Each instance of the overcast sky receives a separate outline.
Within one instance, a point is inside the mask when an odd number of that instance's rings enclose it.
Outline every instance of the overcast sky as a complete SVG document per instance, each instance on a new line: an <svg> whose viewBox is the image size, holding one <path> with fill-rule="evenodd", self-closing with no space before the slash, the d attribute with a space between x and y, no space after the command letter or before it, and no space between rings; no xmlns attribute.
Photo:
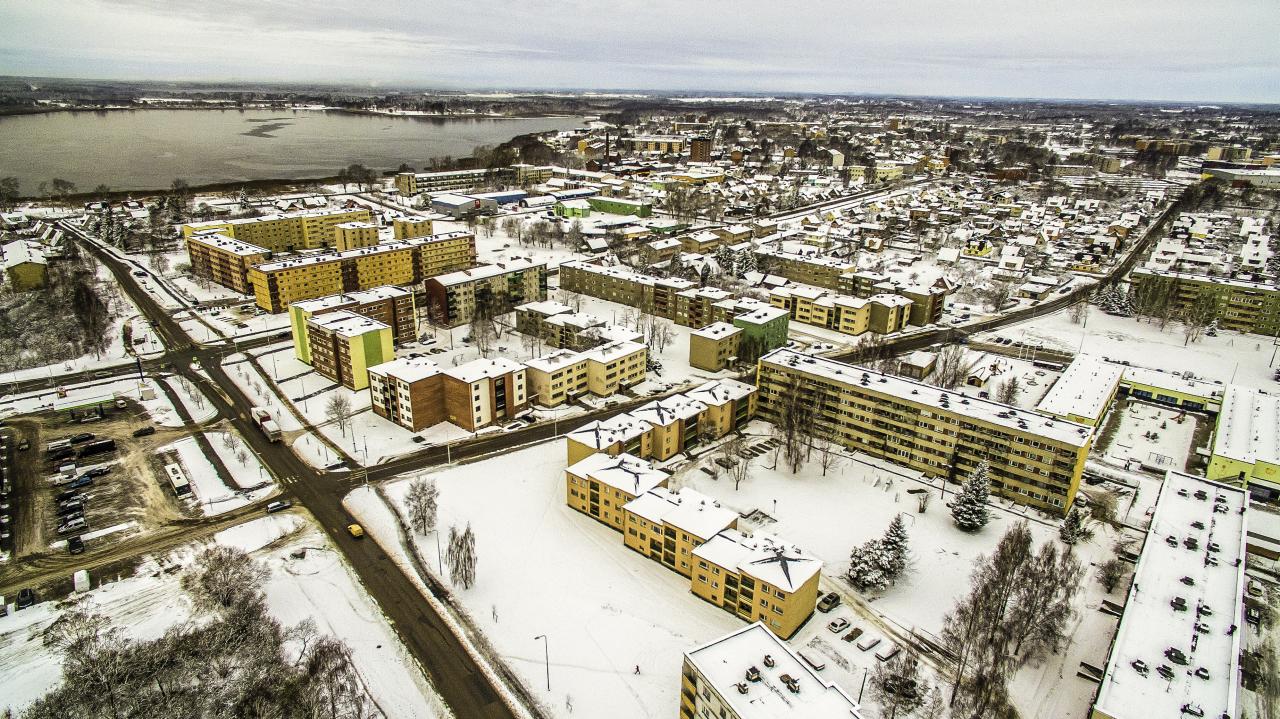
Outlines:
<svg viewBox="0 0 1280 719"><path fill-rule="evenodd" d="M325 0L0 0L0 74L124 79L301 81L435 88L572 88L855 93L1280 102L1280 0L682 0L523 0L517 4L490 1L376 0L342 3Z"/></svg>

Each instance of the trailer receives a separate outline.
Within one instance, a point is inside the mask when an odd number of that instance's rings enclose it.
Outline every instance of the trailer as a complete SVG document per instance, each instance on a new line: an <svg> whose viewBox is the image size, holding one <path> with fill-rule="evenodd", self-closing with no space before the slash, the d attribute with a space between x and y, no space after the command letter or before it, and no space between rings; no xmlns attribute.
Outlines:
<svg viewBox="0 0 1280 719"><path fill-rule="evenodd" d="M277 442L281 440L282 434L281 428L272 418L271 414L266 408L260 407L250 407L250 415L253 421L269 440L273 442Z"/></svg>

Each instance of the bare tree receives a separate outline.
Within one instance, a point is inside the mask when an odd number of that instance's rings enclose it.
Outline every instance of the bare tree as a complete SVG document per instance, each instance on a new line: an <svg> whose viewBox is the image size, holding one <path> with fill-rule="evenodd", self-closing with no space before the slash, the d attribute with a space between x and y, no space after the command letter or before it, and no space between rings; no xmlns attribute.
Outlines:
<svg viewBox="0 0 1280 719"><path fill-rule="evenodd" d="M475 582L475 572L477 561L474 535L469 522L463 531L459 532L455 524L450 529L446 559L450 574L450 580L455 586L461 584L464 589L469 589Z"/></svg>
<svg viewBox="0 0 1280 719"><path fill-rule="evenodd" d="M406 495L406 503L408 508L411 527L420 534L424 535L435 529L437 520L439 491L436 482L432 479L420 477L412 481Z"/></svg>
<svg viewBox="0 0 1280 719"><path fill-rule="evenodd" d="M818 462L822 472L822 476L827 476L829 470L835 468L841 464L843 460L840 450L840 446L831 440L824 438L817 438L815 443L818 454Z"/></svg>
<svg viewBox="0 0 1280 719"><path fill-rule="evenodd" d="M998 402L1009 405L1013 405L1022 392L1021 380L1016 375L1010 377L1000 385L995 396Z"/></svg>
<svg viewBox="0 0 1280 719"><path fill-rule="evenodd" d="M944 389L953 389L965 382L969 374L973 369L976 362L968 358L966 350L963 345L952 344L945 347L938 353L934 370L930 378L933 384Z"/></svg>
<svg viewBox="0 0 1280 719"><path fill-rule="evenodd" d="M1109 593L1113 592L1114 590L1126 573L1125 561L1114 557L1099 565L1098 570L1098 580L1102 587Z"/></svg>
<svg viewBox="0 0 1280 719"><path fill-rule="evenodd" d="M351 402L347 395L340 389L335 391L325 404L325 413L329 420L336 423L345 438L345 429L352 415L352 409Z"/></svg>
<svg viewBox="0 0 1280 719"><path fill-rule="evenodd" d="M1073 305L1069 313L1070 320L1074 324L1082 324L1087 319L1089 311L1089 303L1082 301Z"/></svg>
<svg viewBox="0 0 1280 719"><path fill-rule="evenodd" d="M259 586L270 574L269 570L240 549L221 545L213 545L196 554L195 560L181 578L181 586L191 597L196 607L204 611L218 613L260 605L263 600Z"/></svg>
<svg viewBox="0 0 1280 719"><path fill-rule="evenodd" d="M920 671L919 658L914 650L908 649L899 653L892 659L877 666L871 681L872 694L876 699L882 710L882 715L887 719L895 719L900 716L909 717L924 705L930 694L932 687Z"/></svg>

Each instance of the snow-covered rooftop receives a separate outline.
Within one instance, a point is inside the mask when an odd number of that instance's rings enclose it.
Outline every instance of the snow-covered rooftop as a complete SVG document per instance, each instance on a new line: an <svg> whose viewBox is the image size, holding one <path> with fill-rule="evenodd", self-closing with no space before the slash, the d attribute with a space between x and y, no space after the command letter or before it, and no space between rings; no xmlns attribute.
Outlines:
<svg viewBox="0 0 1280 719"><path fill-rule="evenodd" d="M742 329L725 322L716 322L702 328L691 331L690 335L715 340L722 339L733 335L742 332Z"/></svg>
<svg viewBox="0 0 1280 719"><path fill-rule="evenodd" d="M656 400L634 410L630 414L655 426L667 426L678 419L683 420L696 416L707 408L706 404L683 395L674 395L667 398Z"/></svg>
<svg viewBox="0 0 1280 719"><path fill-rule="evenodd" d="M709 406L718 406L730 401L746 398L756 391L756 387L733 379L726 378L707 382L695 389L684 393L687 397Z"/></svg>
<svg viewBox="0 0 1280 719"><path fill-rule="evenodd" d="M372 374L379 374L409 383L416 382L439 374L441 368L436 363L423 357L405 357L369 367L368 371Z"/></svg>
<svg viewBox="0 0 1280 719"><path fill-rule="evenodd" d="M444 369L443 373L460 381L468 383L476 382L482 379L493 378L523 370L523 365L503 356L493 358L479 358L455 367Z"/></svg>
<svg viewBox="0 0 1280 719"><path fill-rule="evenodd" d="M390 329L387 325L376 320L344 310L339 310L330 313L312 317L307 320L309 324L317 326L344 337L351 338L358 337L371 332L375 332Z"/></svg>
<svg viewBox="0 0 1280 719"><path fill-rule="evenodd" d="M781 348L767 354L760 359L760 363L798 371L838 383L862 388L870 392L887 395L908 402L945 411L990 425L1031 433L1068 445L1079 447L1089 442L1093 431L1091 427L985 399L965 395L961 392L946 390L919 382L857 366Z"/></svg>
<svg viewBox="0 0 1280 719"><path fill-rule="evenodd" d="M1213 454L1252 464L1257 461L1280 465L1280 396L1267 394L1260 391L1230 384L1220 412L1214 439Z"/></svg>
<svg viewBox="0 0 1280 719"><path fill-rule="evenodd" d="M567 435L569 439L597 450L602 450L620 442L624 443L639 436L652 429L652 424L626 413L611 418L590 423Z"/></svg>
<svg viewBox="0 0 1280 719"><path fill-rule="evenodd" d="M787 591L794 591L820 571L822 564L821 560L778 537L765 533L746 534L735 529L724 529L693 551L694 556L723 567L730 568Z"/></svg>
<svg viewBox="0 0 1280 719"><path fill-rule="evenodd" d="M366 290L340 293L323 297L296 302L292 305L312 314L331 308L348 306L354 304L362 305L381 300L409 296L408 291L399 287L387 285Z"/></svg>
<svg viewBox="0 0 1280 719"><path fill-rule="evenodd" d="M271 253L267 249L229 237L221 230L205 230L194 232L187 241L219 249L219 250L240 256L257 255L265 255Z"/></svg>
<svg viewBox="0 0 1280 719"><path fill-rule="evenodd" d="M625 452L614 457L604 453L595 453L566 468L566 472L576 476L590 478L634 496L638 496L665 483L669 477L666 473L653 467L647 462Z"/></svg>
<svg viewBox="0 0 1280 719"><path fill-rule="evenodd" d="M530 260L522 259L512 259L502 263L485 265L433 277L432 280L444 286L459 284L490 278L506 274L540 267L545 268L545 263L536 263Z"/></svg>
<svg viewBox="0 0 1280 719"><path fill-rule="evenodd" d="M757 622L688 652L684 657L712 685L740 719L861 719L858 705L845 690L826 680L810 667L787 645L761 623ZM760 673L760 681L753 682L746 680L746 672L753 667ZM789 676L795 683L796 691L791 691L782 676ZM741 693L736 685L745 685L747 692ZM764 660L770 658L771 666Z"/></svg>
<svg viewBox="0 0 1280 719"><path fill-rule="evenodd" d="M1105 411L1109 400L1114 394L1123 374L1123 367L1105 361L1093 355L1079 353L1035 408L1042 413L1065 417L1071 415L1098 420Z"/></svg>
<svg viewBox="0 0 1280 719"><path fill-rule="evenodd" d="M1247 495L1244 490L1169 470L1164 481L1095 704L1096 710L1116 719L1183 716L1238 717L1238 663L1242 638L1240 610L1243 593Z"/></svg>

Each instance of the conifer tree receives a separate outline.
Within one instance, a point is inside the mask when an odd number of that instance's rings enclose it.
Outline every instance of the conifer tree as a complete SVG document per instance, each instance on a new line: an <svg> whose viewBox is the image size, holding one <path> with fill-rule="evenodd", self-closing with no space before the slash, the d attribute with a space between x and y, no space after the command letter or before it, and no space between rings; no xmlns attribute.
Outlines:
<svg viewBox="0 0 1280 719"><path fill-rule="evenodd" d="M1092 535L1092 531L1086 526L1087 515L1078 504L1073 504L1060 530L1060 539L1069 545L1073 545L1082 539L1088 540Z"/></svg>
<svg viewBox="0 0 1280 719"><path fill-rule="evenodd" d="M989 518L987 505L989 493L988 465L984 459L974 470L967 480L952 506L952 513L956 526L963 531L970 532L976 531L985 526Z"/></svg>

